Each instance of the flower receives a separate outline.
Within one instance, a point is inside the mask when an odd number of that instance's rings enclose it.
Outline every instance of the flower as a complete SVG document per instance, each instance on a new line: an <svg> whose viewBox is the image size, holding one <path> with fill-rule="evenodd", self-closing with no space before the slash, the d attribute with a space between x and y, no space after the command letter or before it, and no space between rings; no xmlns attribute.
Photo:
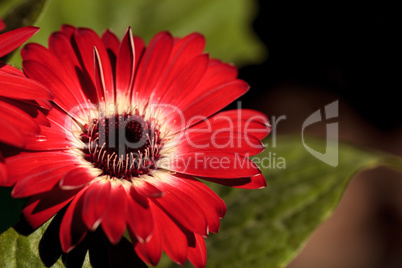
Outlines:
<svg viewBox="0 0 402 268"><path fill-rule="evenodd" d="M167 32L157 33L146 47L141 39L133 36L129 27L121 41L110 31L105 31L100 38L92 29L65 26L50 36L48 49L38 44L28 44L22 51L24 73L52 90L55 96L53 108L47 115L51 126L41 126L41 133L28 141L27 150L6 160L10 174L9 183L14 185L12 197L31 197L22 212L32 228L37 228L66 206L66 210L60 225L59 234L62 250L69 253L89 232L100 227L113 244L118 243L127 229L137 255L144 261L156 266L163 250L175 263L184 264L187 259L197 267L204 267L206 263L205 237L211 232L216 233L226 210L225 203L199 179L236 187L251 189L265 187L266 183L259 169L248 157L265 149L260 140L271 131L267 120L263 114L250 110L232 110L216 113L248 90L248 84L237 78L236 68L203 54L205 41L202 35L195 33L182 38L174 38Z"/></svg>
<svg viewBox="0 0 402 268"><path fill-rule="evenodd" d="M4 147L11 145L22 149L26 143L26 138L39 133L40 129L38 124L46 124L47 121L43 113L39 108L51 108L49 101L52 99L52 93L37 82L29 79L19 70L15 68L0 62L0 157L0 183L6 185L7 172L4 162L4 155L7 153ZM0 58L14 50L39 30L35 27L27 26L0 34ZM0 30L1 32L6 26L0 18Z"/></svg>

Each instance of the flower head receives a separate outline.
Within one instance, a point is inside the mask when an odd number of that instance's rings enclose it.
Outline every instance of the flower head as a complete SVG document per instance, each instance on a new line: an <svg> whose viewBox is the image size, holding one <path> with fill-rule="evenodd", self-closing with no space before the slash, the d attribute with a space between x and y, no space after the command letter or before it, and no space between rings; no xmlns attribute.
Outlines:
<svg viewBox="0 0 402 268"><path fill-rule="evenodd" d="M25 146L27 137L32 136L39 133L40 129L39 124L46 124L47 120L40 108L51 108L49 101L52 99L52 93L36 81L28 79L20 70L0 62L0 157L0 184L7 185L6 179L7 173L3 156L6 152L3 148L10 145L21 148ZM0 34L0 58L14 50L30 38L33 34L37 32L39 28L27 26ZM0 18L0 30L1 32L6 26Z"/></svg>
<svg viewBox="0 0 402 268"><path fill-rule="evenodd" d="M53 108L47 115L51 126L41 126L41 133L28 141L27 150L6 160L10 175L9 184L14 184L13 197L31 197L22 212L28 221L35 229L67 205L60 227L59 235L63 251L69 252L91 231L101 228L112 243L118 243L127 229L137 254L146 262L157 265L163 249L176 263L183 264L187 259L197 267L205 267L206 251L204 239L210 232L218 232L220 221L226 211L225 203L196 177L230 186L246 188L260 188L265 186L265 180L259 169L248 157L264 150L260 140L270 132L266 116L251 110L233 110L216 113L248 90L248 84L238 79L236 67L211 58L203 52L205 40L200 34L195 33L182 38L174 38L167 32L158 33L147 46L128 29L121 41L109 30L100 37L90 29L65 26L49 37L49 49L35 43L24 46L22 53L24 70L29 77L40 82L55 94Z"/></svg>

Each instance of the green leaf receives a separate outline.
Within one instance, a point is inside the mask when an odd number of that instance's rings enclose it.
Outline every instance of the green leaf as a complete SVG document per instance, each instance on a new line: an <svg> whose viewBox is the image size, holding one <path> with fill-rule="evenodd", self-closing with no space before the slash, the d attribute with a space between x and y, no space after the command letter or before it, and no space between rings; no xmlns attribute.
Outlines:
<svg viewBox="0 0 402 268"><path fill-rule="evenodd" d="M402 163L401 159L379 153L367 151L344 144L339 144L339 166L333 167L322 162L311 155L304 147L299 137L280 137L276 143L276 148L268 148L257 157L268 184L268 188L257 190L251 190L237 189L209 184L225 201L228 208L226 216L221 220L221 227L218 234L212 234L206 239L207 243L208 256L207 267L235 268L239 267L255 267L276 268L283 267L293 259L315 228L331 215L351 178L359 171L381 165L387 165L397 167L402 170ZM308 139L307 145L319 151L325 152L325 141L317 139ZM171 263L164 262L164 267L176 267ZM332 150L337 148L328 148Z"/></svg>
<svg viewBox="0 0 402 268"><path fill-rule="evenodd" d="M0 267L8 267L12 268L17 267L43 267L44 265L41 260L39 256L39 242L45 232L46 228L48 227L49 223L45 223L42 227L38 229L34 232L27 236L18 232L13 228L8 229L8 230L0 235ZM51 267L64 267L60 259Z"/></svg>
<svg viewBox="0 0 402 268"><path fill-rule="evenodd" d="M57 0L50 2L48 9L38 25L42 29L31 40L46 45L49 34L59 29L61 25L65 23L83 27L89 27L101 33L108 28L112 29L121 39L128 25L132 27L134 34L142 37L147 41L158 32L164 30L170 31L176 36L183 36L195 31L200 32L206 36L207 44L206 50L214 57L240 65L260 62L264 60L266 52L266 48L252 30L252 21L257 11L256 0L194 0L190 1L176 0L117 0L113 1L107 0Z"/></svg>
<svg viewBox="0 0 402 268"><path fill-rule="evenodd" d="M339 144L339 163L338 167L333 167L313 157L305 148L299 138L291 137L283 137L278 140L275 148L268 148L257 158L264 166L260 165L267 180L268 188L254 191L248 191L240 189L225 189L221 187L217 189L223 196L228 206L228 213L222 221L221 231L207 240L209 257L208 267L260 267L275 268L282 267L289 263L312 232L319 224L329 217L337 205L350 179L359 171L390 163L395 166L402 167L402 160L381 154L360 149L344 144ZM319 151L325 152L325 141L310 138L307 145ZM282 163L286 163L286 168L282 169ZM329 151L337 148L328 148Z"/></svg>
<svg viewBox="0 0 402 268"><path fill-rule="evenodd" d="M15 4L16 1L2 1L0 3L1 10L7 10L7 13L0 12L2 13L0 15L6 25L6 27L4 31L8 31L14 29L35 24L45 7L48 1L49 0L26 0L24 1L17 1L19 3ZM4 62L8 62L6 61L11 57L13 53L11 53L0 59Z"/></svg>

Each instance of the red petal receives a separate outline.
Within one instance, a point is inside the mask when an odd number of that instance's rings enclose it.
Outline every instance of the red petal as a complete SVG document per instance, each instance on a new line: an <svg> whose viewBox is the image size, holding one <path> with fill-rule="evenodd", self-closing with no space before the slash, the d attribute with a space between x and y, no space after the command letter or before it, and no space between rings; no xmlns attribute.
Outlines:
<svg viewBox="0 0 402 268"><path fill-rule="evenodd" d="M97 181L99 182L95 182L89 186L84 196L83 195L84 201L82 215L83 220L87 227L89 229L93 231L97 228L102 220L108 205L110 194L111 188L109 182L101 181Z"/></svg>
<svg viewBox="0 0 402 268"><path fill-rule="evenodd" d="M240 109L236 110L231 110L222 112L218 114L219 116L233 118L233 122L235 123L234 127L241 128L243 132L256 137L261 140L269 134L271 130L271 127L267 118L266 115L257 111L245 109ZM217 128L222 126L213 126Z"/></svg>
<svg viewBox="0 0 402 268"><path fill-rule="evenodd" d="M193 199L202 209L205 215L208 222L208 227L209 231L213 233L217 233L219 229L220 224L220 220L225 214L226 210L226 206L224 202L210 189L204 184L194 179L189 177L185 178L186 177L181 178L176 174L175 176L171 176L171 178L168 182L174 187L180 188L184 192L189 194Z"/></svg>
<svg viewBox="0 0 402 268"><path fill-rule="evenodd" d="M51 190L70 170L75 168L75 166L68 163L59 165L52 166L50 165L46 167L39 167L30 172L30 175L26 176L19 180L18 180L13 189L12 194L13 198L21 198L31 196L40 193L46 192Z"/></svg>
<svg viewBox="0 0 402 268"><path fill-rule="evenodd" d="M163 211L156 206L153 210L154 215L157 220L157 223L161 232L162 244L162 248L171 259L180 265L184 265L187 259L187 249L188 247L187 242L187 238L182 229Z"/></svg>
<svg viewBox="0 0 402 268"><path fill-rule="evenodd" d="M2 133L0 136L0 141L14 146L21 147L25 146L25 140L24 135L32 135L39 132L40 129L38 124L27 114L14 106L0 100L0 105L1 109L0 116L0 132Z"/></svg>
<svg viewBox="0 0 402 268"><path fill-rule="evenodd" d="M104 97L107 102L114 102L114 91L113 74L110 62L105 46L100 38L93 30L85 28L77 28L74 34L74 39L76 40L79 51L86 70L89 72L90 77L92 77L92 81L96 81L92 70L94 70L94 64L93 51L95 46L97 50L100 58L102 62L102 69L106 91L104 92L97 90L99 100Z"/></svg>
<svg viewBox="0 0 402 268"><path fill-rule="evenodd" d="M29 79L25 77L15 75L0 71L0 96L17 99L23 99L34 100L38 99L49 100L53 99L53 94L43 86L33 80Z"/></svg>
<svg viewBox="0 0 402 268"><path fill-rule="evenodd" d="M131 187L130 190L130 195L133 200L138 203L142 206L144 207L148 207L149 205L148 197L145 196L140 194L136 189L135 187Z"/></svg>
<svg viewBox="0 0 402 268"><path fill-rule="evenodd" d="M189 61L195 57L201 54L204 49L205 45L205 39L202 34L196 33L192 33L179 39L174 45L172 52L172 59L174 58L176 60L180 58L180 61L178 61L174 64L182 67ZM179 62L182 61L182 63Z"/></svg>
<svg viewBox="0 0 402 268"><path fill-rule="evenodd" d="M184 66L182 66L182 69L177 70L177 74L175 73L171 74L172 78L168 77L169 84L161 87L160 92L156 92L156 97L161 97L160 103L164 104L167 103L176 106L180 103L180 100L184 99L197 85L201 79L204 75L207 68L208 63L209 59L208 55L200 55L193 59Z"/></svg>
<svg viewBox="0 0 402 268"><path fill-rule="evenodd" d="M78 191L64 191L56 187L48 192L43 193L35 196L29 199L22 212L24 216L32 228L35 229L39 227L53 216L68 203L69 203Z"/></svg>
<svg viewBox="0 0 402 268"><path fill-rule="evenodd" d="M116 35L111 31L109 29L105 31L104 31L101 37L103 43L105 47L109 57L113 74L115 87L116 85L116 61L119 48L120 44L120 42Z"/></svg>
<svg viewBox="0 0 402 268"><path fill-rule="evenodd" d="M46 66L39 62L30 60L24 60L23 63L23 67L28 76L39 81L48 88L55 94L55 102L66 111L70 111L82 102L74 95L66 85L64 81L60 78L50 69Z"/></svg>
<svg viewBox="0 0 402 268"><path fill-rule="evenodd" d="M86 168L75 168L64 175L64 177L60 180L59 185L60 189L67 190L78 189L83 187L94 179L94 176L90 174Z"/></svg>
<svg viewBox="0 0 402 268"><path fill-rule="evenodd" d="M1 122L0 127L0 131L3 135L0 135L0 142L3 142L7 144L21 148L23 148L24 147L26 143L24 135L19 131L17 127L13 126L9 121L4 119L3 114L0 113L0 118Z"/></svg>
<svg viewBox="0 0 402 268"><path fill-rule="evenodd" d="M68 95L69 97L77 100L77 102L85 102L86 98L82 92L80 85L80 82L77 77L77 67L76 65L78 61L68 53L71 49L68 49L67 41L63 42L64 36L59 33L53 33L49 39L49 47L54 47L55 45L57 49L56 53L39 44L33 43L26 45L21 51L21 55L24 61L35 61L47 67L58 80L62 81L69 94ZM65 54L70 56L66 62L65 58Z"/></svg>
<svg viewBox="0 0 402 268"><path fill-rule="evenodd" d="M141 259L146 262L152 265L152 266L156 266L158 264L161 257L162 249L162 244L160 231L157 225L155 223L153 230L151 238L148 242L144 243L137 242L134 247L136 252ZM131 236L132 241L135 241L136 237L132 234L131 234L129 229L130 238ZM153 221L155 222L158 220L154 215Z"/></svg>
<svg viewBox="0 0 402 268"><path fill-rule="evenodd" d="M66 212L63 217L60 227L59 233L61 246L63 251L67 253L69 252L78 244L83 240L87 233L86 227L81 218L82 213L83 201L82 195L84 194L86 189L83 189L78 193L69 205Z"/></svg>
<svg viewBox="0 0 402 268"><path fill-rule="evenodd" d="M161 32L153 37L143 55L139 64L139 67L136 76L133 92L132 94L133 102L137 103L143 101L145 102L148 101L151 91L157 84L169 58L170 54L173 44L173 38L169 33L165 32Z"/></svg>
<svg viewBox="0 0 402 268"><path fill-rule="evenodd" d="M37 32L39 28L31 26L26 26L28 27L24 27L9 31L0 35L0 57L4 56L5 55L14 50L21 45Z"/></svg>
<svg viewBox="0 0 402 268"><path fill-rule="evenodd" d="M236 153L243 155L248 155L250 156L255 155L263 151L265 147L264 146L259 139L253 136L249 136L245 133L232 132L233 130L222 129L211 132L204 132L196 134L197 131L193 131L190 135L185 135L184 139L179 143L178 149L180 154L183 153L196 151L200 153L203 152L209 152L213 151L217 152Z"/></svg>
<svg viewBox="0 0 402 268"><path fill-rule="evenodd" d="M234 154L210 151L212 152L203 152L185 153L178 155L168 163L164 168L174 171L195 176L226 178L238 178L255 176L261 173L261 172L257 165L249 159L239 154Z"/></svg>
<svg viewBox="0 0 402 268"><path fill-rule="evenodd" d="M238 74L238 72L235 66L231 64L223 63L216 59L212 59L209 63L208 68L204 77L204 78L197 87L194 91L200 92L204 92L205 89L217 86L217 85L235 80Z"/></svg>
<svg viewBox="0 0 402 268"><path fill-rule="evenodd" d="M209 64L204 76L200 81L196 88L192 89L190 93L185 98L180 100L180 103L176 104L182 113L187 108L187 106L198 101L200 97L209 94L209 92L221 87L224 85L229 85L236 81L237 70L233 65L225 64L217 60L213 59L209 61ZM184 123L186 122L181 122L183 115L187 120L191 118L193 120L193 115L181 114L174 115L175 118L172 118L172 122L176 120L176 122ZM216 112L216 109L207 115L203 114L194 114L200 116L199 120L203 120L203 117L208 116ZM214 97L210 98L212 99L219 100ZM180 129L180 125L175 127ZM205 107L214 107L208 105ZM197 123L197 121L194 121L193 124ZM238 94L242 94L241 92Z"/></svg>
<svg viewBox="0 0 402 268"><path fill-rule="evenodd" d="M234 132L244 133L245 137L249 136L253 136L260 140L267 136L271 129L267 117L263 114L259 112L253 110L243 109L235 109L237 110L232 110L220 112L204 121L197 124L193 126L186 131L186 136L190 136L190 137L204 133L213 134L218 131L218 132L224 129L233 131Z"/></svg>
<svg viewBox="0 0 402 268"><path fill-rule="evenodd" d="M151 184L145 181L141 181L143 182L139 185L136 185L135 188L138 193L146 197L159 197L163 196L164 193L162 191Z"/></svg>
<svg viewBox="0 0 402 268"><path fill-rule="evenodd" d="M111 190L107 208L106 209L101 225L106 235L109 239L112 244L117 244L121 239L126 229L127 205L128 198L127 193L123 185L119 182L115 182L111 181Z"/></svg>
<svg viewBox="0 0 402 268"><path fill-rule="evenodd" d="M205 239L202 236L195 234L195 241L196 239L195 247L189 247L188 250L188 258L191 263L197 268L199 268L206 267L207 257L207 252L205 243Z"/></svg>
<svg viewBox="0 0 402 268"><path fill-rule="evenodd" d="M37 102L36 101L26 100L3 99L2 101L12 105L13 106L21 110L26 113L32 118L33 118L36 123L42 126L50 126L50 123L43 111L39 106ZM48 113L48 110L44 112Z"/></svg>
<svg viewBox="0 0 402 268"><path fill-rule="evenodd" d="M9 124L11 124L17 128L21 132L25 134L34 134L39 132L40 130L39 125L27 114L23 111L14 106L2 101L0 101L1 112L0 114L1 118L0 122L5 122L5 121ZM6 134L3 131L2 135Z"/></svg>
<svg viewBox="0 0 402 268"><path fill-rule="evenodd" d="M251 189L261 189L266 187L267 185L265 177L261 174L257 175L250 178L251 181L248 183L241 185L234 185L232 186L236 188Z"/></svg>
<svg viewBox="0 0 402 268"><path fill-rule="evenodd" d="M8 158L7 157L6 162L9 173L10 180L14 182L23 179L23 178L32 174L34 170L39 169L47 170L49 166L60 165L65 165L69 163L78 163L75 157L67 153L63 152L34 152L36 153L28 152L23 152L19 154Z"/></svg>
<svg viewBox="0 0 402 268"><path fill-rule="evenodd" d="M138 203L134 198L128 198L127 222L128 227L136 238L140 243L144 243L148 242L151 237L154 225L152 215L149 206L148 201L145 207L142 203ZM133 194L136 194L134 190L132 188L131 192L134 192Z"/></svg>
<svg viewBox="0 0 402 268"><path fill-rule="evenodd" d="M166 193L162 198L151 198L152 202L156 204L162 208L165 212L186 228L191 231L207 237L208 231L208 226L206 217L203 211L200 207L192 198L190 193L186 193L180 189L169 185L158 180L159 182L157 186L159 188Z"/></svg>
<svg viewBox="0 0 402 268"><path fill-rule="evenodd" d="M111 31L110 30L106 30L102 35L101 39L106 48L109 52L109 57L111 56L111 52L115 58L118 53L120 42L116 35Z"/></svg>
<svg viewBox="0 0 402 268"><path fill-rule="evenodd" d="M66 35L60 32L56 32L51 35L49 39L49 50L58 58L60 63L63 63L63 68L70 77L76 86L72 87L71 83L69 83L69 88L75 96L81 96L82 100L86 101L88 97L91 101L96 102L97 100L97 94L93 82L86 71L82 71L82 67L72 46L70 38L66 37ZM72 29L73 33L75 31ZM26 59L23 57L24 61Z"/></svg>
<svg viewBox="0 0 402 268"><path fill-rule="evenodd" d="M53 127L47 127L41 126L40 134L26 138L26 144L25 148L29 150L39 150L43 151L50 150L64 150L71 147L71 142L67 139L66 134L57 129Z"/></svg>
<svg viewBox="0 0 402 268"><path fill-rule="evenodd" d="M73 26L64 24L64 25L61 26L60 32L68 38L71 38L74 33L76 28Z"/></svg>
<svg viewBox="0 0 402 268"><path fill-rule="evenodd" d="M194 33L178 40L174 45L170 58L167 63L164 73L161 77L157 87L154 90L155 98L161 97L160 101L156 99L158 102L165 103L169 103L174 105L178 101L174 97L178 94L188 94L187 88L191 88L191 90L197 85L205 71L208 62L208 57L200 55L204 49L205 43L204 37L200 34ZM199 55L198 60L193 60ZM206 63L202 60L207 60ZM188 77L189 74L192 78ZM176 101L173 103L170 101Z"/></svg>
<svg viewBox="0 0 402 268"><path fill-rule="evenodd" d="M206 202L215 209L217 213L220 218L223 218L226 213L227 208L226 205L222 199L211 189L206 185L200 181L196 179L187 176L186 178L185 176L185 181L189 184L194 185L192 186L196 187L199 191L204 192L205 199L204 197L203 200L209 200Z"/></svg>
<svg viewBox="0 0 402 268"><path fill-rule="evenodd" d="M69 119L69 116L63 110L56 106L55 105L55 109L52 109L49 113L48 111L47 118L48 118L51 125L50 127L53 128L58 131L62 134L66 135L66 136L70 134L68 130L69 129L64 128L66 127L70 128L70 126L65 126Z"/></svg>
<svg viewBox="0 0 402 268"><path fill-rule="evenodd" d="M137 72L139 64L140 60L141 61L145 48L145 42L139 37L135 36L134 35L133 40L135 51L135 72Z"/></svg>
<svg viewBox="0 0 402 268"><path fill-rule="evenodd" d="M22 77L26 77L23 72L22 72L18 69L14 67L8 65L0 62L0 72L2 72L15 75Z"/></svg>
<svg viewBox="0 0 402 268"><path fill-rule="evenodd" d="M34 103L34 105L39 106L37 107L43 108L47 110L51 110L52 108L52 104L48 101L39 100L35 100Z"/></svg>
<svg viewBox="0 0 402 268"><path fill-rule="evenodd" d="M124 97L129 96L131 87L133 82L135 70L135 51L132 34L131 32L131 28L128 28L123 38L119 48L118 53L116 65L116 90Z"/></svg>
<svg viewBox="0 0 402 268"><path fill-rule="evenodd" d="M182 114L179 114L173 110L173 115L167 122L176 132L181 130L183 128L181 115L187 120L198 116L200 119L208 117L222 109L248 91L249 85L242 80L234 80L206 89L201 93L196 91L192 91L176 106L181 109ZM208 102L208 106L204 104ZM192 123L197 123L197 120Z"/></svg>
<svg viewBox="0 0 402 268"><path fill-rule="evenodd" d="M113 92L108 93L108 89L106 88L105 81L105 76L104 78L102 63L98 52L96 47L94 47L94 66L95 68L94 73L95 85L98 93L99 92L103 92L102 95L98 95L99 99L101 96L105 96L108 95L113 96ZM113 102L114 102L114 99L108 99Z"/></svg>

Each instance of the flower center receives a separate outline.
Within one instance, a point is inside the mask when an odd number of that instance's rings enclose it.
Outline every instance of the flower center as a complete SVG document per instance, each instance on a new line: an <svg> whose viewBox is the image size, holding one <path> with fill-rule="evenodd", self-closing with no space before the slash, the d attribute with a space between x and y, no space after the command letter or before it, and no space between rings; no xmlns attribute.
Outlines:
<svg viewBox="0 0 402 268"><path fill-rule="evenodd" d="M101 169L104 175L129 180L133 177L137 177L144 174L149 174L151 170L156 169L156 161L160 159L160 151L163 146L158 124L152 120L145 120L142 116L129 114L117 115L106 118L92 119L89 125L85 125L85 130L81 135L81 140L87 145L83 150L85 156L85 160L92 163L97 168Z"/></svg>

